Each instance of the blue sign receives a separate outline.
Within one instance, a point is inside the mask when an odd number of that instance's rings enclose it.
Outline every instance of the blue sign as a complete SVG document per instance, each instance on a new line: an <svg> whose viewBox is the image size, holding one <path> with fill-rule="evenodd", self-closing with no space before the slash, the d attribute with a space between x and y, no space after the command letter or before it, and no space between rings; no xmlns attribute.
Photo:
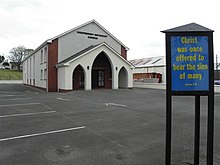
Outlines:
<svg viewBox="0 0 220 165"><path fill-rule="evenodd" d="M208 42L208 37L206 36L171 36L171 65L172 91L205 91L209 90L209 65Z"/></svg>

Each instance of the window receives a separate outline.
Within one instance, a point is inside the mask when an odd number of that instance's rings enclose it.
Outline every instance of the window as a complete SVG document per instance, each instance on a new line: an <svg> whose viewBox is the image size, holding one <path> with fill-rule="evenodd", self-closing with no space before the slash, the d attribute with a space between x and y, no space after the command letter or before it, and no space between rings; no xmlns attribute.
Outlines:
<svg viewBox="0 0 220 165"><path fill-rule="evenodd" d="M43 50L41 50L41 65L43 62Z"/></svg>
<svg viewBox="0 0 220 165"><path fill-rule="evenodd" d="M47 61L47 47L45 47L44 50L44 63L48 62Z"/></svg>
<svg viewBox="0 0 220 165"><path fill-rule="evenodd" d="M47 80L47 69L44 69L44 80Z"/></svg>
<svg viewBox="0 0 220 165"><path fill-rule="evenodd" d="M31 63L32 59L31 57L30 60L30 79L31 79L32 67Z"/></svg>
<svg viewBox="0 0 220 165"><path fill-rule="evenodd" d="M41 80L43 80L43 70L41 70Z"/></svg>
<svg viewBox="0 0 220 165"><path fill-rule="evenodd" d="M100 87L104 87L104 79L105 81L104 77L105 79L104 72L105 71L98 71L98 86Z"/></svg>
<svg viewBox="0 0 220 165"><path fill-rule="evenodd" d="M27 80L29 77L29 71L30 73L29 66L29 60L28 58L26 63L27 65Z"/></svg>
<svg viewBox="0 0 220 165"><path fill-rule="evenodd" d="M35 54L33 57L33 78L35 78Z"/></svg>

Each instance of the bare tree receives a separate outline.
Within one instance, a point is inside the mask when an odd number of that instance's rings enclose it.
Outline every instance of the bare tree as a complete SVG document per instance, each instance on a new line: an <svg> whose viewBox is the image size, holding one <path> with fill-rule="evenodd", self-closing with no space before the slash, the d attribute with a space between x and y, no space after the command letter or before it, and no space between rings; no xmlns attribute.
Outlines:
<svg viewBox="0 0 220 165"><path fill-rule="evenodd" d="M10 54L9 58L11 62L12 62L17 66L18 70L21 70L20 67L22 59L24 58L34 50L32 49L28 49L23 46L17 46L19 47L12 48L9 53L10 53Z"/></svg>
<svg viewBox="0 0 220 165"><path fill-rule="evenodd" d="M2 55L0 55L0 63L2 63L5 59L6 58Z"/></svg>

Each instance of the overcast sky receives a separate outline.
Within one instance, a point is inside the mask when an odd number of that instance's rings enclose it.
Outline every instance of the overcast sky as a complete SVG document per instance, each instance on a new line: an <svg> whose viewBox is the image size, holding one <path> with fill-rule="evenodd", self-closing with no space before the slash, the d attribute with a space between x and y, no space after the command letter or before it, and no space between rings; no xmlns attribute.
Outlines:
<svg viewBox="0 0 220 165"><path fill-rule="evenodd" d="M214 30L214 55L218 54L220 58L220 33L219 4L217 0L184 0L180 1L176 0L154 0L150 1L146 0L113 0L109 1L105 0L0 0L0 54L8 55L11 48L23 45L27 48L35 49L46 40L75 27L91 20L94 19L98 22L129 48L128 55L128 60L158 56L165 56L165 34L161 33L160 31L172 28L194 22L201 25Z"/></svg>

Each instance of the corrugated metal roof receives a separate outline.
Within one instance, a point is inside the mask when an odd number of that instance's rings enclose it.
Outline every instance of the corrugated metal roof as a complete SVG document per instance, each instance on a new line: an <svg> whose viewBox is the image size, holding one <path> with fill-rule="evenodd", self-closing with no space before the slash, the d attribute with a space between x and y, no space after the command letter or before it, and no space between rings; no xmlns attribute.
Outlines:
<svg viewBox="0 0 220 165"><path fill-rule="evenodd" d="M153 57L147 58L138 59L130 60L131 63L136 67L145 67L160 66L164 66L166 65L165 56L161 56L157 57Z"/></svg>
<svg viewBox="0 0 220 165"><path fill-rule="evenodd" d="M145 67L160 66L166 66L166 60L165 56L158 56L160 57L156 57L146 58L138 59L130 60L129 62L133 64L134 66L138 68L139 66L139 68L141 67ZM214 70L217 70L216 66L217 68L218 66L218 70L220 70L220 63L216 64L218 63L214 63Z"/></svg>

